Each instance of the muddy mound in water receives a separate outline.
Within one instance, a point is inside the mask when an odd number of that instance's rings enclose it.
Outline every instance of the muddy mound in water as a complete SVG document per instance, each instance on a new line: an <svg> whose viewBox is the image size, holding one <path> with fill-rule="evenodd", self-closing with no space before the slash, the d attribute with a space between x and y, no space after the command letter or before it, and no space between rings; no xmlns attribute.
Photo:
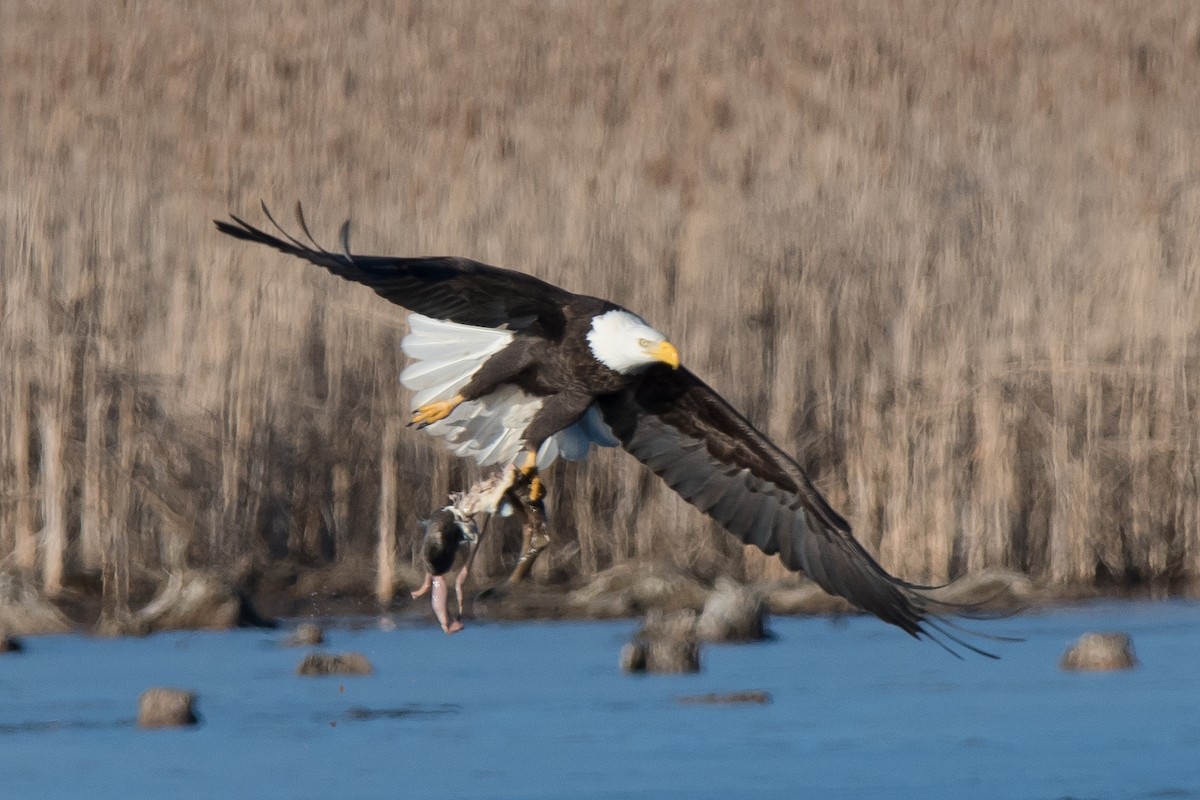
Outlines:
<svg viewBox="0 0 1200 800"><path fill-rule="evenodd" d="M579 616L595 618L625 617L655 609L670 611L686 610L699 611L705 604L709 591L698 579L680 569L662 564L640 564L630 563L615 566L595 576L584 586L570 593L567 598L569 604Z"/></svg>
<svg viewBox="0 0 1200 800"><path fill-rule="evenodd" d="M696 633L697 614L693 611L687 610L666 613L656 609L647 614L644 624L620 653L619 662L623 671L630 673L658 673L663 674L700 672L700 643Z"/></svg>
<svg viewBox="0 0 1200 800"><path fill-rule="evenodd" d="M297 674L301 676L315 677L333 675L343 675L364 676L373 674L373 664L362 654L355 651L341 654L323 653L312 653L305 657L297 667Z"/></svg>
<svg viewBox="0 0 1200 800"><path fill-rule="evenodd" d="M1080 637L1064 654L1059 663L1060 668L1066 671L1102 672L1132 669L1139 665L1134 652L1131 638L1128 634L1117 632L1105 633L1087 633Z"/></svg>
<svg viewBox="0 0 1200 800"><path fill-rule="evenodd" d="M102 635L143 635L154 632L171 630L226 629L237 627L274 627L275 623L260 616L254 609L247 596L235 587L232 582L211 571L189 570L171 574L158 593L145 607L126 615L103 614L95 627L95 633Z"/></svg>
<svg viewBox="0 0 1200 800"><path fill-rule="evenodd" d="M156 687L147 690L140 696L137 721L138 727L145 728L183 727L197 724L200 720L195 710L196 697L193 692L179 689Z"/></svg>
<svg viewBox="0 0 1200 800"><path fill-rule="evenodd" d="M56 607L31 583L16 572L0 572L0 630L12 636L68 632L72 627L66 616Z"/></svg>
<svg viewBox="0 0 1200 800"><path fill-rule="evenodd" d="M710 593L696 622L696 634L699 639L710 642L746 642L757 641L767 638L766 623L766 607L762 594L754 588L740 585L728 579L722 578L717 581L716 588Z"/></svg>

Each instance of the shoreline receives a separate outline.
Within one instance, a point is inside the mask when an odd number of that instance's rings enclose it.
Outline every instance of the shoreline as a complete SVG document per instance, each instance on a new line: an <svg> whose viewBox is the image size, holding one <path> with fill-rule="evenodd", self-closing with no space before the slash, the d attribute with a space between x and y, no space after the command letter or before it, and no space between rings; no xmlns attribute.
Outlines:
<svg viewBox="0 0 1200 800"><path fill-rule="evenodd" d="M170 577L151 593L141 592L134 609L117 615L103 609L99 595L72 586L52 600L6 573L11 588L0 596L0 630L19 636L72 632L111 636L142 635L169 630L229 629L236 627L285 628L289 621L393 619L398 620L434 619L428 601L408 599L408 584L400 582L391 603L378 602L367 579L316 588L304 581L286 589L263 580L235 582L218 578L214 573L197 571ZM473 588L466 606L465 619L502 621L639 619L651 611L700 611L718 584L662 565L629 564L613 567L585 582L500 584ZM991 571L958 579L941 590L946 601L978 611L1004 616L1101 600L1154 601L1200 598L1200 586L1040 587L1021 574ZM843 600L831 596L801 576L779 580L729 584L748 589L761 597L770 616L840 616L860 613Z"/></svg>

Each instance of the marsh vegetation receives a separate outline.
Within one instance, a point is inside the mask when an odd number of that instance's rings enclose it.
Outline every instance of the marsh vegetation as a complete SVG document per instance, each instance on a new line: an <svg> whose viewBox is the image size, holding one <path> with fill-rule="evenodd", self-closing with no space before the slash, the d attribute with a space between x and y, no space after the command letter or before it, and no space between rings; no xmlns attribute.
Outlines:
<svg viewBox="0 0 1200 800"><path fill-rule="evenodd" d="M6 0L0 10L0 559L54 594L78 578L102 584L106 604L121 607L146 573L284 563L334 576L384 565L381 598L407 579L422 516L477 475L404 426L409 399L398 385L403 316L364 289L218 235L209 221L230 211L256 218L260 197L283 209L299 198L328 240L348 215L359 251L470 256L626 304L670 334L687 362L800 461L889 571L925 582L989 568L1011 568L1055 587L1183 585L1200 574L1200 137L1200 11L1188 3L925 4L656 2L619 4L429 3L86 4ZM556 542L536 568L543 581L587 576L628 561L665 561L703 576L774 577L780 568L720 532L621 452L603 452L552 474ZM488 538L476 565L481 575L507 573L518 531Z"/></svg>

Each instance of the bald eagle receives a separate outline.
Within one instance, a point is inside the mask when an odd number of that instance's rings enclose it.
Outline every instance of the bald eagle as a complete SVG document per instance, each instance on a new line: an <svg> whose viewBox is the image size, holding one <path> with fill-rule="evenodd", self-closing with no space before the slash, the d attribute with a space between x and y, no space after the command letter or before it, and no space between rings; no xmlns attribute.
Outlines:
<svg viewBox="0 0 1200 800"><path fill-rule="evenodd" d="M401 346L413 362L402 372L401 382L415 392L411 423L442 437L456 454L486 464L517 463L535 501L544 491L537 473L558 457L581 459L593 444L623 447L685 499L738 538L813 579L820 587L918 638L927 637L953 652L947 641L994 658L955 634L945 614L969 611L967 607L945 604L928 594L934 587L909 583L887 573L852 534L850 526L818 492L798 463L681 363L676 346L640 316L608 300L567 291L529 275L458 257L395 257L351 254L348 221L340 229L341 252L329 252L315 242L298 205L297 220L310 245L288 234L262 206L279 237L236 217L214 223L223 234L269 246L320 266L341 278L368 286L384 298L408 310L410 331Z"/></svg>

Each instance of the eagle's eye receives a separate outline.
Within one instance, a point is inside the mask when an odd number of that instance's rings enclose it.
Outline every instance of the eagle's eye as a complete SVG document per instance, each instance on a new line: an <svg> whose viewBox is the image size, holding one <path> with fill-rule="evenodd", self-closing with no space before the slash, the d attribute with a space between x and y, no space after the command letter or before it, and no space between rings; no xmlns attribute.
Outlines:
<svg viewBox="0 0 1200 800"><path fill-rule="evenodd" d="M643 348L643 349L647 348L651 345L651 341L644 338L639 338L638 343L639 347Z"/></svg>

